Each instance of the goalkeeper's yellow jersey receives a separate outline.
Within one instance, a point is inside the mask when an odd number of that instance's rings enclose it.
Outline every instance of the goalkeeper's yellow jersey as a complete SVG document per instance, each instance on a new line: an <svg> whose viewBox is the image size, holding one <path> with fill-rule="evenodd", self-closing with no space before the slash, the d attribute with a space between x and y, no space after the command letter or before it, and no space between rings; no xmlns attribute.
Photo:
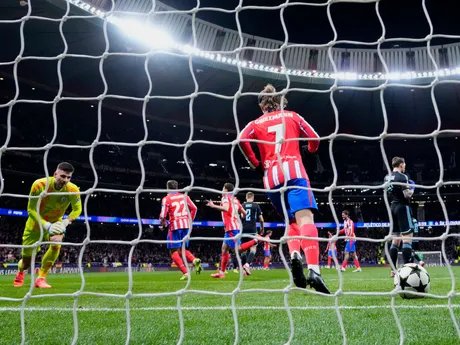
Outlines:
<svg viewBox="0 0 460 345"><path fill-rule="evenodd" d="M48 186L47 193L51 193L41 199L39 209L40 217L38 217L37 208L38 198L29 199L28 208L28 218L26 224L25 231L36 231L40 229L39 222L43 225L47 222L53 223L62 220L62 218L70 204L72 207L72 212L68 215L74 219L75 219L82 213L82 207L80 194L58 195L53 195L54 192L79 192L79 188L73 183L69 182L60 190L56 190L54 186L54 177L50 177ZM46 185L46 177L37 180L33 183L29 196L38 196L45 191Z"/></svg>

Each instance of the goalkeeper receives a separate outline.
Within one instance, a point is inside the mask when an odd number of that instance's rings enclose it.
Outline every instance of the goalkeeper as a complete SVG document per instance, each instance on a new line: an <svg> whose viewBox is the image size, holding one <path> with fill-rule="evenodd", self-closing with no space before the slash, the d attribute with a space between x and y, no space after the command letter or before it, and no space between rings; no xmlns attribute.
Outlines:
<svg viewBox="0 0 460 345"><path fill-rule="evenodd" d="M38 197L43 192L48 193L40 200L39 211L37 215L37 208L38 198L30 198L28 205L28 217L22 239L22 245L34 245L40 238L40 223L43 228L44 234L42 240L57 243L49 245L48 249L43 256L38 278L35 281L34 286L38 288L52 288L46 281L46 277L48 272L58 258L61 246L59 245L63 240L66 229L81 213L82 209L80 194L60 195L53 195L53 193L60 192L79 193L79 188L70 181L74 168L70 163L63 162L58 165L53 177L49 177L49 182L48 189L46 189L47 178L38 179L33 184L30 193L30 197ZM18 264L18 272L14 281L14 286L19 287L23 286L25 273L31 265L31 259L34 248L22 248L22 258ZM70 204L72 208L72 211L67 219L61 220ZM39 251L40 247L36 250Z"/></svg>

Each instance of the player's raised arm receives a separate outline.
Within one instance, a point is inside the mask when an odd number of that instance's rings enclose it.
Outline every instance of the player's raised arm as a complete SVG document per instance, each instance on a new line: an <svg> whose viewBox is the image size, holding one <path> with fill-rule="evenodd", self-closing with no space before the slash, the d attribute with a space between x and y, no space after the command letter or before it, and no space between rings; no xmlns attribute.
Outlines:
<svg viewBox="0 0 460 345"><path fill-rule="evenodd" d="M240 142L239 141L239 146L241 151L251 167L254 169L258 168L261 163L257 158L253 150L249 141L245 141L243 140L253 139L255 138L254 134L255 130L253 120L241 131L239 138Z"/></svg>
<svg viewBox="0 0 460 345"><path fill-rule="evenodd" d="M308 150L313 153L317 151L319 147L320 142L318 134L314 131L313 127L301 116L297 114L296 113L301 136L307 138L318 138L318 140L312 140L308 141Z"/></svg>
<svg viewBox="0 0 460 345"><path fill-rule="evenodd" d="M196 216L197 212L197 208L196 206L190 198L191 197L187 196L187 204L190 214L191 219L194 220Z"/></svg>
<svg viewBox="0 0 460 345"><path fill-rule="evenodd" d="M415 187L412 187L408 185L401 188L403 188L403 193L405 198L409 200L410 200L414 193ZM406 182L412 185L415 184L414 181L410 180L409 181L406 175Z"/></svg>
<svg viewBox="0 0 460 345"><path fill-rule="evenodd" d="M229 209L229 202L228 197L224 196L222 199L222 205L216 205L212 200L208 200L206 206L213 208L222 212L227 212Z"/></svg>

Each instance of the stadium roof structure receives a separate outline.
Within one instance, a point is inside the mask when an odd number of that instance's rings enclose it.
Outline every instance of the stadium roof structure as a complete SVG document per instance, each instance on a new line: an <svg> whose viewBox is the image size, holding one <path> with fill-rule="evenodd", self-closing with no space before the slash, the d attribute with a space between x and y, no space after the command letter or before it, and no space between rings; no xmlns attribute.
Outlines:
<svg viewBox="0 0 460 345"><path fill-rule="evenodd" d="M174 48L178 51L187 55L193 55L216 67L236 71L240 66L244 73L252 73L258 75L270 74L270 78L285 78L286 74L298 81L307 78L306 82L321 83L325 80L353 81L360 80L365 85L378 85L386 81L396 82L401 81L412 84L426 83L436 78L451 77L460 75L460 43L455 43L433 46L431 40L438 38L453 38L460 42L460 36L436 34L431 34L421 38L386 38L382 35L378 40L371 42L344 40L335 39L322 44L309 44L281 41L250 35L213 24L197 18L195 14L199 9L180 11L155 0L153 9L151 0L117 0L113 9L111 1L89 0L68 0L75 6L93 15L106 19L120 28L124 33L154 49ZM420 46L411 48L395 48L400 41L413 43ZM395 43L389 50L383 48L386 43ZM61 6L63 0L51 0ZM339 47L348 44L348 49ZM283 8L279 6L271 9Z"/></svg>
<svg viewBox="0 0 460 345"><path fill-rule="evenodd" d="M238 34L234 31L197 19L197 50L190 48L189 34L191 15L174 9L156 1L158 14L162 26L153 30L161 30L174 38L174 49L165 52L155 51L121 27L108 23L106 40L102 17L112 1L48 0L34 0L31 15L55 19L55 21L31 18L24 22L24 51L17 69L18 80L31 88L39 88L55 95L59 84L57 65L60 60L63 82L63 96L91 99L95 105L104 88L101 70L108 85L107 95L118 95L122 97L105 97L103 106L125 114L139 115L149 86L145 67L146 56L150 60L147 67L152 81L147 117L165 125L190 128L190 95L196 91L195 78L199 93L193 102L193 119L196 131L201 130L225 133L236 133L235 117L241 127L258 115L257 94L266 82L271 82L280 90L287 86L286 73L274 72L266 68L271 64L276 65L276 52L265 52L258 48L279 45L278 41L242 34L243 38L249 45L243 53L252 52L252 68L243 67L243 58L235 64L231 50L238 46ZM303 114L322 136L335 132L337 119L331 103L332 94L337 107L340 121L338 132L370 136L379 136L384 125L379 85L385 82L375 69L375 56L369 60L369 50L328 47L299 47L288 45L285 50L286 68L291 68L288 98L292 108ZM391 71L414 62L415 68L409 79L400 81L410 87L384 89L383 99L388 119L388 133L430 134L437 128L438 122L433 106L431 91L433 89L441 117L441 130L458 129L460 125L456 109L460 106L458 84L438 83L432 88L434 80L457 80L457 67L460 63L459 44L431 47L439 68L446 67L450 72L429 77L429 60L426 47L402 49L381 49ZM2 40L7 48L0 51L0 76L13 86L14 63L20 51L20 18L27 14L27 8L11 5L7 11L1 11L0 17L12 21L2 27ZM345 62L356 77L339 80L339 88L331 94L331 65L326 54L329 48L340 69ZM117 0L115 11L138 11L137 16L146 14L150 0L131 1ZM70 12L62 27L68 50L64 59L52 59L61 55L65 47L59 28L68 3ZM229 51L226 62L209 52L217 47ZM302 69L302 64L314 61L317 73ZM21 97L33 98L31 89L21 88ZM245 94L237 98L235 114L233 97L241 90ZM347 85L363 86L362 90L347 89ZM368 75L367 80L358 78L360 72ZM236 72L239 64L242 72L241 78ZM109 54L103 55L107 46Z"/></svg>

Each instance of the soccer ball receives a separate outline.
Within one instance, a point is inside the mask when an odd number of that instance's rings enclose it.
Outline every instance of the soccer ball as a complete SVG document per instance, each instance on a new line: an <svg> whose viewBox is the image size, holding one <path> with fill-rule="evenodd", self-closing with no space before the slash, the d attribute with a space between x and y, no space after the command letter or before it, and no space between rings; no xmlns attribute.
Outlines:
<svg viewBox="0 0 460 345"><path fill-rule="evenodd" d="M428 273L424 268L417 264L413 263L409 263L398 269L398 274L394 278L394 283L396 287L398 284L398 279L401 290L414 292L427 293L430 291L430 277ZM400 294L402 298L407 299L422 298L425 296L418 296L413 294L401 292Z"/></svg>

